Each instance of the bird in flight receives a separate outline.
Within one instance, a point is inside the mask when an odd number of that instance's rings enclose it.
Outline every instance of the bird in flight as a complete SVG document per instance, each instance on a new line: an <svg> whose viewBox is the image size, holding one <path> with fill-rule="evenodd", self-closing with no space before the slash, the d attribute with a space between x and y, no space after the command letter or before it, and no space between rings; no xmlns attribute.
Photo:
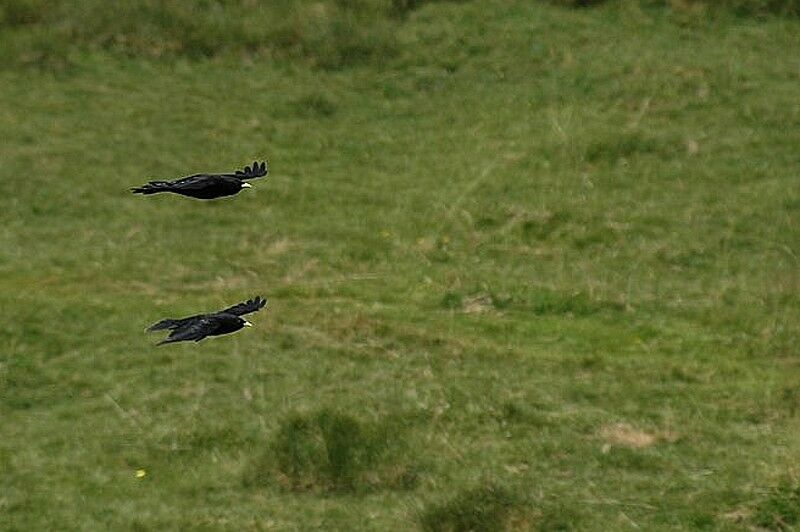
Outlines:
<svg viewBox="0 0 800 532"><path fill-rule="evenodd" d="M244 327L253 325L240 316L257 311L266 305L267 301L259 296L246 301L217 312L206 314L201 314L179 319L164 319L149 327L146 331L170 330L169 336L156 345L185 341L193 341L198 342L209 336L216 336L234 332Z"/></svg>
<svg viewBox="0 0 800 532"><path fill-rule="evenodd" d="M165 192L169 192L199 199L215 199L221 197L235 195L243 189L252 187L246 180L262 177L268 174L267 163L254 161L252 166L247 166L242 170L238 170L233 173L215 174L196 174L172 181L152 181L142 186L130 189L133 193L147 195Z"/></svg>

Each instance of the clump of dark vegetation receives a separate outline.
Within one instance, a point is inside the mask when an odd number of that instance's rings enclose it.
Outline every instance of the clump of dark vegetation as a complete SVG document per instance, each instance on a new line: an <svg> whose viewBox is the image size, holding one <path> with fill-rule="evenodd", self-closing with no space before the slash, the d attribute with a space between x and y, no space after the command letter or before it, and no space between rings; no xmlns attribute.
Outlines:
<svg viewBox="0 0 800 532"><path fill-rule="evenodd" d="M702 5L709 9L721 10L722 9L731 11L736 14L742 16L757 16L772 15L794 17L800 16L800 0L707 0L703 2L688 2ZM677 4L673 0L670 5Z"/></svg>
<svg viewBox="0 0 800 532"><path fill-rule="evenodd" d="M780 394L780 401L782 408L787 414L789 417L793 417L797 414L798 408L800 405L800 388L793 386L788 386L783 388Z"/></svg>
<svg viewBox="0 0 800 532"><path fill-rule="evenodd" d="M679 13L686 11L696 13L700 11L727 11L740 16L759 16L772 15L794 17L800 16L800 0L655 0L642 2L642 4L660 7L667 7ZM572 8L584 8L597 6L605 3L609 0L550 0L554 4Z"/></svg>
<svg viewBox="0 0 800 532"><path fill-rule="evenodd" d="M562 292L539 287L530 291L526 298L525 305L532 313L539 314L584 316L600 313L606 311L618 312L626 310L624 304L617 302L593 298L581 291Z"/></svg>
<svg viewBox="0 0 800 532"><path fill-rule="evenodd" d="M470 531L474 532L521 529L528 529L530 524L526 519L527 509L522 499L510 490L493 482L475 488L460 492L447 501L431 505L420 514L418 520L422 529L431 532L445 531L452 532Z"/></svg>
<svg viewBox="0 0 800 532"><path fill-rule="evenodd" d="M552 3L565 7L572 8L584 8L597 6L603 4L607 0L551 0Z"/></svg>
<svg viewBox="0 0 800 532"><path fill-rule="evenodd" d="M0 25L10 28L29 25L41 22L47 12L45 0L5 0L0 7Z"/></svg>
<svg viewBox="0 0 800 532"><path fill-rule="evenodd" d="M584 158L588 163L615 162L637 156L652 155L664 158L670 158L681 149L681 144L678 140L672 141L637 132L625 132L603 140L591 142L586 148Z"/></svg>
<svg viewBox="0 0 800 532"><path fill-rule="evenodd" d="M274 485L290 491L314 491L339 492L368 491L378 489L410 489L416 486L417 476L413 467L399 462L399 456L403 443L398 424L390 422L376 423L362 422L347 414L326 409L310 414L294 414L283 420L264 453L245 475L245 484L253 486L267 486Z"/></svg>
<svg viewBox="0 0 800 532"><path fill-rule="evenodd" d="M753 520L758 526L771 530L793 530L800 522L800 483L785 481L778 486L772 489L764 500L759 503L753 516Z"/></svg>
<svg viewBox="0 0 800 532"><path fill-rule="evenodd" d="M541 216L531 217L522 224L522 230L524 238L528 240L542 240L565 231L572 217L568 211L563 211L549 212Z"/></svg>
<svg viewBox="0 0 800 532"><path fill-rule="evenodd" d="M293 101L293 106L296 114L301 117L309 117L314 118L329 117L335 114L337 110L337 105L332 98L323 93L316 92L299 97Z"/></svg>
<svg viewBox="0 0 800 532"><path fill-rule="evenodd" d="M423 5L436 2L451 1L467 1L465 0L391 0L392 11L397 15L404 16L417 9Z"/></svg>
<svg viewBox="0 0 800 532"><path fill-rule="evenodd" d="M543 427L551 424L546 411L536 405L529 405L522 402L509 400L502 403L496 417L502 425L519 425L526 429L533 427Z"/></svg>

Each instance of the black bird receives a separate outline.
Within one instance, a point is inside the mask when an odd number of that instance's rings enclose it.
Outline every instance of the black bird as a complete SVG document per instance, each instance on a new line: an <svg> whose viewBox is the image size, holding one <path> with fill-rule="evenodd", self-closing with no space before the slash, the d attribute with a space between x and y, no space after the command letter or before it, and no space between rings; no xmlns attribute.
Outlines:
<svg viewBox="0 0 800 532"><path fill-rule="evenodd" d="M196 174L173 181L152 181L140 187L130 189L134 193L148 195L163 192L170 192L199 199L213 199L237 194L240 190L252 187L246 180L266 176L268 172L267 163L254 161L253 166L247 166L242 170L238 170L233 173L217 174Z"/></svg>
<svg viewBox="0 0 800 532"><path fill-rule="evenodd" d="M168 337L157 345L183 341L193 341L198 342L209 336L216 336L234 332L242 328L252 326L249 322L242 318L242 315L258 311L265 306L267 301L259 296L217 312L208 314L201 314L179 319L164 319L149 327L146 331L155 331L167 329L171 331Z"/></svg>

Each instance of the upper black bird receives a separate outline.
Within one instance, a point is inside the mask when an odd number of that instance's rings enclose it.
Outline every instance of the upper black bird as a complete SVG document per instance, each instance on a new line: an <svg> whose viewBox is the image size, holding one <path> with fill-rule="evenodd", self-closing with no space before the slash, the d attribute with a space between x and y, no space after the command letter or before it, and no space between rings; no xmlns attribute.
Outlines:
<svg viewBox="0 0 800 532"><path fill-rule="evenodd" d="M201 314L179 319L164 319L149 327L146 331L155 331L168 329L171 331L168 337L157 345L182 341L193 341L198 342L209 336L216 336L234 332L242 328L252 326L249 322L242 318L242 315L257 311L266 306L266 300L258 296L215 313Z"/></svg>
<svg viewBox="0 0 800 532"><path fill-rule="evenodd" d="M266 176L268 172L267 163L254 161L252 166L247 166L242 170L238 170L233 173L217 174L196 174L173 181L152 181L140 187L132 188L132 192L147 195L163 192L169 192L200 199L213 199L237 194L240 190L252 187L245 180Z"/></svg>

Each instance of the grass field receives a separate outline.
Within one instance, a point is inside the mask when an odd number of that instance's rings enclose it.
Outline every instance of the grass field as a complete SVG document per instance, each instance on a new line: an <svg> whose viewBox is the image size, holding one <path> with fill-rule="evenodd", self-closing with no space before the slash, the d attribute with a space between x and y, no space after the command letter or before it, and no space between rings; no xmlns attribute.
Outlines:
<svg viewBox="0 0 800 532"><path fill-rule="evenodd" d="M328 40L313 41L313 28L281 48L223 46L199 57L100 44L79 36L71 48L26 19L4 36L6 62L0 72L0 420L0 528L11 530L309 530L458 530L793 529L800 519L800 19L770 17L754 19L615 3L584 11L526 1L432 2L382 20L381 33L352 34L333 23ZM252 316L253 328L204 342L160 347L142 329L161 318L218 309L259 294L269 298L268 308ZM234 198L207 203L174 196L136 197L127 190L150 179L237 168L260 157L269 160L271 174Z"/></svg>

